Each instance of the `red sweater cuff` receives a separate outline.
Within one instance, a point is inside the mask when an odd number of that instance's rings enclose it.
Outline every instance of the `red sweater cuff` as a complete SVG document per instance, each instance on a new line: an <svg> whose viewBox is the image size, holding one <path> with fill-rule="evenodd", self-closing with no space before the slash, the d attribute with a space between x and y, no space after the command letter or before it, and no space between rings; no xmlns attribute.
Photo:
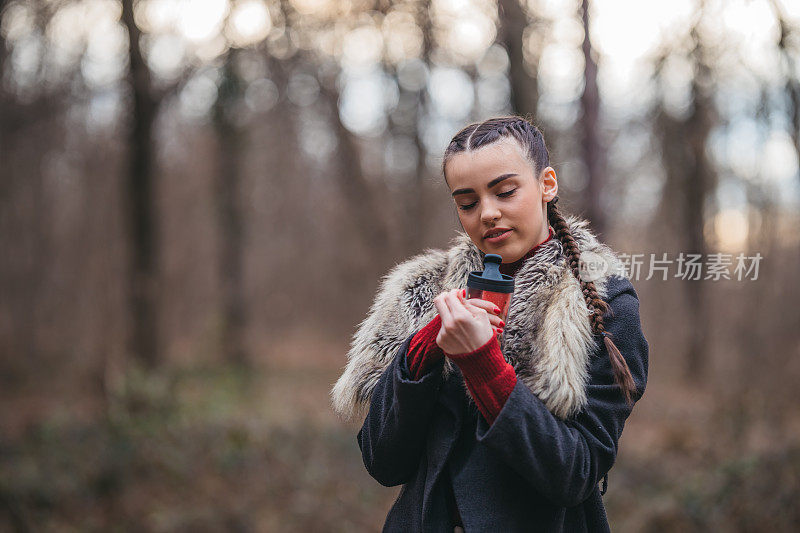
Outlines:
<svg viewBox="0 0 800 533"><path fill-rule="evenodd" d="M417 332L410 342L409 349L407 356L407 361L411 377L415 380L419 380L426 372L431 367L445 355L436 342L437 337L441 326L441 317L437 314L427 325Z"/></svg>
<svg viewBox="0 0 800 533"><path fill-rule="evenodd" d="M495 334L483 345L471 352L459 354L445 354L458 365L465 377L469 377L475 384L485 384L490 382L496 377L505 371L506 367L511 367L505 360L501 351L498 336Z"/></svg>
<svg viewBox="0 0 800 533"><path fill-rule="evenodd" d="M445 354L458 365L479 410L489 424L493 423L501 411L517 382L517 378L513 368L504 358L499 343L499 338L495 335L482 346L472 352L452 355Z"/></svg>

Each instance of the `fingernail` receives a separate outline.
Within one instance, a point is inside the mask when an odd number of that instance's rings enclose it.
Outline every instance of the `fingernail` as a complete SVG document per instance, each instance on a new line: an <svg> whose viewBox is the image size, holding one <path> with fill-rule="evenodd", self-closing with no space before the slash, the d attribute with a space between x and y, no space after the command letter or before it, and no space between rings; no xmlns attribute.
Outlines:
<svg viewBox="0 0 800 533"><path fill-rule="evenodd" d="M497 314L501 313L501 309L498 307L496 307L494 311Z"/></svg>
<svg viewBox="0 0 800 533"><path fill-rule="evenodd" d="M463 296L466 297L466 289L463 289L462 292Z"/></svg>
<svg viewBox="0 0 800 533"><path fill-rule="evenodd" d="M505 324L501 319L500 323L500 327L503 328L504 328Z"/></svg>

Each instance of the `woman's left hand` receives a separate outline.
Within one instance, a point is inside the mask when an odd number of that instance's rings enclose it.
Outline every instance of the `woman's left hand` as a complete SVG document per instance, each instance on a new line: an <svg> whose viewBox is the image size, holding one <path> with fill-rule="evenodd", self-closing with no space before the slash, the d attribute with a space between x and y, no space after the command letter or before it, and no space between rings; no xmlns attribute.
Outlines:
<svg viewBox="0 0 800 533"><path fill-rule="evenodd" d="M496 332L489 319L489 315L485 309L472 304L467 300L463 298L463 289L454 289L437 295L434 301L442 322L436 341L439 346L446 354L458 354L471 352L487 343Z"/></svg>

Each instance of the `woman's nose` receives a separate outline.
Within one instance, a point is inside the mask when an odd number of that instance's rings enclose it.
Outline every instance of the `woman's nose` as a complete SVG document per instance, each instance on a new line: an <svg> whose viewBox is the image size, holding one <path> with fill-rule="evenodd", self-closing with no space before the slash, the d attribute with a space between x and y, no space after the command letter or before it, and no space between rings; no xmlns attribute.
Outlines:
<svg viewBox="0 0 800 533"><path fill-rule="evenodd" d="M482 222L488 222L500 218L500 211L493 205L489 204L485 204L485 206L481 214L481 218Z"/></svg>

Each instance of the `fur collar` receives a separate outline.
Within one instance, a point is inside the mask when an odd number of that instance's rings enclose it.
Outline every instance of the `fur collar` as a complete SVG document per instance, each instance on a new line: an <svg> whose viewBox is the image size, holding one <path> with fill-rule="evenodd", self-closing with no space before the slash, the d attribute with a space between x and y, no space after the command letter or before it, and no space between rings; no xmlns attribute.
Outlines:
<svg viewBox="0 0 800 533"><path fill-rule="evenodd" d="M501 341L502 352L522 382L535 394L554 415L565 419L578 412L586 403L585 387L588 377L589 358L598 345L591 331L588 308L582 295L580 284L570 270L560 241L555 236L524 263L515 276L515 288ZM342 418L349 419L358 414L365 415L374 387L404 341L437 315L433 300L442 291L465 287L469 271L482 270L483 254L463 231L458 231L447 250L429 249L393 267L383 278L372 306L353 337L346 367L331 391L333 408ZM612 250L600 242L588 228L588 222L575 216L567 216L566 220L581 253L580 273L584 279L594 280L599 296L606 299L606 278L623 271L620 261ZM442 371L445 380L455 371L455 364L447 357ZM464 391L470 402L474 401L461 377Z"/></svg>

